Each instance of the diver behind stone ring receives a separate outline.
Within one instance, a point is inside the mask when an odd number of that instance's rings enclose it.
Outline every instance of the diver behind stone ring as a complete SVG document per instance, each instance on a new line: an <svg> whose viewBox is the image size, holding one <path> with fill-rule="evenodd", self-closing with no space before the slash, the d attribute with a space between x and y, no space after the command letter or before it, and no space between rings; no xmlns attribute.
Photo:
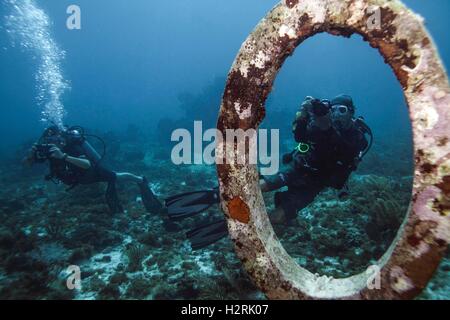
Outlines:
<svg viewBox="0 0 450 320"><path fill-rule="evenodd" d="M100 156L96 150L89 144L81 127L61 128L53 126L46 129L41 137L36 144L34 144L26 158L24 159L24 163L31 166L36 163L42 163L49 161L50 173L45 179L63 183L69 187L69 190L79 185L85 185L102 182L107 182L107 187L105 196L106 201L111 213L124 212L117 195L116 182L134 182L139 186L144 206L149 213L159 213L162 208L161 204L151 190L146 177L140 177L133 174L124 172L122 173L109 170L102 163L103 156Z"/></svg>
<svg viewBox="0 0 450 320"><path fill-rule="evenodd" d="M306 97L293 123L293 133L298 146L282 158L286 168L273 177L260 177L261 192L271 192L287 186L287 191L279 191L275 193L275 208L269 215L271 222L275 224L287 223L297 217L297 212L310 204L323 189L328 188L339 190L338 196L341 200L348 194L347 179L356 169L371 147L373 138L371 130L362 119L354 117L356 108L351 97L347 95L340 95L329 101ZM218 189L193 192L172 196L166 200L167 213L170 219L175 220L183 219L205 211L211 206L220 202ZM191 243L192 249L201 249L225 237L228 233L226 221L222 219L198 226L186 234ZM366 137L370 138L369 142Z"/></svg>

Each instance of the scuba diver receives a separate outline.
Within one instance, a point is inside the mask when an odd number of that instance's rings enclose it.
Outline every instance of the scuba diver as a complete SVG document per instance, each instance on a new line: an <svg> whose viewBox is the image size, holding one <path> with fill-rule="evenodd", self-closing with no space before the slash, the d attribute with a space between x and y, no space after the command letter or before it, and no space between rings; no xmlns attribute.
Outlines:
<svg viewBox="0 0 450 320"><path fill-rule="evenodd" d="M96 136L85 134L83 128L78 126L70 127L65 126L61 128L55 125L46 129L36 144L34 144L29 153L24 160L25 164L31 166L36 163L44 163L48 161L50 169L50 173L46 176L46 180L50 180L57 184L62 183L70 187L66 190L72 189L79 185L86 185L101 182L107 182L106 197L106 201L111 213L119 213L124 212L117 195L116 182L135 182L139 187L141 192L143 204L148 212L153 213L159 213L163 207L151 190L147 178L134 175L130 173L122 173L111 171L101 164L106 152L106 146L102 139ZM103 144L104 149L102 156L97 152L87 140L87 137L94 137L100 140Z"/></svg>
<svg viewBox="0 0 450 320"><path fill-rule="evenodd" d="M297 145L293 151L283 156L284 169L274 176L260 177L260 185L262 192L271 192L286 186L286 191L276 192L274 197L275 209L268 215L273 224L286 224L297 216L297 212L312 203L318 194L327 187L339 190L338 195L340 200L348 195L347 181L351 173L356 170L359 164L370 149L373 141L372 131L364 121L362 117L355 118L356 108L351 97L347 95L339 95L330 101L317 99L309 96L305 99L296 115L292 130ZM213 205L220 202L218 188L182 194L166 199L167 212L170 219L175 220L186 218L206 210ZM225 218L211 223L201 225L186 233L193 250L204 248L226 236L228 232Z"/></svg>

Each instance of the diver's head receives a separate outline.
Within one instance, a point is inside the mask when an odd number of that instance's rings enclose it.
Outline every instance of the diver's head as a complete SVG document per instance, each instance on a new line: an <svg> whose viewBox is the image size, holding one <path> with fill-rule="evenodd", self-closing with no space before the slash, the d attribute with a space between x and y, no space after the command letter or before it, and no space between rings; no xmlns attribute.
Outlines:
<svg viewBox="0 0 450 320"><path fill-rule="evenodd" d="M355 113L355 107L352 98L348 95L340 95L336 97L331 101L331 116L333 125L336 129L341 130L346 130L350 128L352 124L352 120Z"/></svg>
<svg viewBox="0 0 450 320"><path fill-rule="evenodd" d="M68 145L79 144L83 142L84 136L84 130L82 127L76 126L71 126L73 127L68 127L65 132L65 136L66 142Z"/></svg>
<svg viewBox="0 0 450 320"><path fill-rule="evenodd" d="M55 125L54 125L45 129L43 133L42 137L52 137L60 134L60 130L61 131L59 127Z"/></svg>

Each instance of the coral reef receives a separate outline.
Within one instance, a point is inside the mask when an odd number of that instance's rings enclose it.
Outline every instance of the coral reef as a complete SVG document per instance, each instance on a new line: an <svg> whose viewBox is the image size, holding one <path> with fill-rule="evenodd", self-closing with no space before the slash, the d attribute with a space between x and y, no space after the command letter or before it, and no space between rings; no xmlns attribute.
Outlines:
<svg viewBox="0 0 450 320"><path fill-rule="evenodd" d="M47 169L43 167L25 171L19 164L13 162L0 166L0 299L265 299L250 281L235 254L231 241L226 238L201 251L192 251L184 232L198 223L211 221L222 215L216 206L201 215L175 223L169 223L164 215L154 215L146 212L141 202L138 187L133 185L118 185L118 191L125 210L124 214L110 215L104 200L104 186L100 185L78 187L69 192L42 179ZM315 273L344 277L363 270L383 254L395 236L409 202L412 179L410 174L391 176L388 166L378 166L370 174L365 167L352 176L349 184L350 196L340 201L334 190L324 190L311 205L299 212L296 220L288 227L274 227L286 249L300 264ZM112 167L124 171L131 171L148 176L155 192L161 198L176 193L214 187L217 182L214 166L175 166L159 155L167 151L167 146L148 142L138 142L136 128L131 128L124 134L111 135L117 143L113 153L108 153L107 160ZM422 299L449 298L449 260L448 256L433 280L422 295ZM69 290L66 285L67 269L71 265L78 265L81 271L81 289ZM266 194L265 198L268 209L273 208L273 194ZM403 166L402 157L390 159L393 166ZM396 146L382 148L387 152Z"/></svg>
<svg viewBox="0 0 450 320"><path fill-rule="evenodd" d="M350 195L340 201L335 190L324 190L311 205L300 211L297 218L288 228L276 227L276 231L284 246L291 255L297 258L299 264L316 273L342 278L363 271L372 263L382 256L393 240L406 213L406 209L409 203L409 196L411 184L404 184L405 189L398 189L394 179L372 175L353 175L349 182ZM267 198L266 203L271 200Z"/></svg>

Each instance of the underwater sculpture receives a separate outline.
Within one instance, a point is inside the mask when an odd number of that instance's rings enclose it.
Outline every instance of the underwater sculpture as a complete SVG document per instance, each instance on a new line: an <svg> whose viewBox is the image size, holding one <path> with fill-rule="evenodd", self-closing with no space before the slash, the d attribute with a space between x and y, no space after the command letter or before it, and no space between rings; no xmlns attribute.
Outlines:
<svg viewBox="0 0 450 320"><path fill-rule="evenodd" d="M268 218L258 182L258 173L255 165L220 164L218 170L222 206L228 221L228 228L237 253L254 282L270 299L410 299L419 294L434 273L450 241L450 217L449 213L450 193L450 139L448 129L450 125L450 91L448 79L432 40L425 29L421 18L409 10L401 1L373 0L285 0L275 7L260 23L242 46L229 74L221 107L218 129L223 132L228 129L256 129L265 116L264 103L270 92L277 73L285 60L302 41L316 34L323 32L348 37L355 33L361 35L372 47L377 48L393 70L403 88L410 112L414 135L415 169L412 203L396 239L375 267L380 269L378 289L368 285L372 278L372 273L362 273L343 279L315 275L298 265L286 252L276 237ZM380 11L381 28L373 28L367 23L375 9ZM220 152L224 148L223 142L217 146L217 158L223 158L227 156Z"/></svg>

